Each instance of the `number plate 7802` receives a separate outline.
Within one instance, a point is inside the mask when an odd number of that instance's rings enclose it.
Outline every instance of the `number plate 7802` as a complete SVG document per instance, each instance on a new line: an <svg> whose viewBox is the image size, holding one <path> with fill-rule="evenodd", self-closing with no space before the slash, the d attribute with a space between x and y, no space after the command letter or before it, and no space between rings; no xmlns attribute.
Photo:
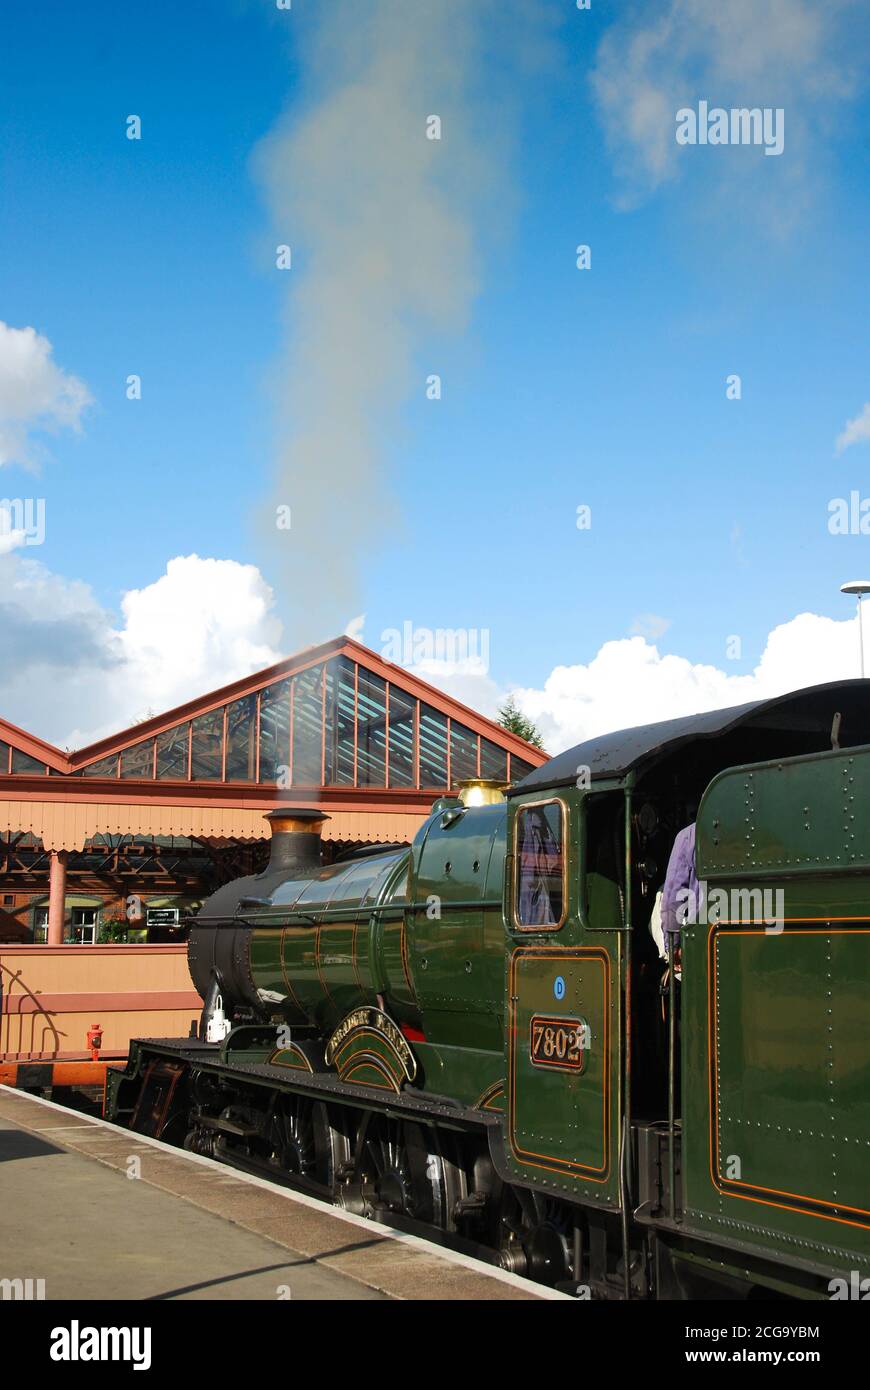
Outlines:
<svg viewBox="0 0 870 1390"><path fill-rule="evenodd" d="M578 1072L583 1070L586 1052L589 1045L589 1026L579 1019L534 1015L530 1021L530 1059L533 1065Z"/></svg>

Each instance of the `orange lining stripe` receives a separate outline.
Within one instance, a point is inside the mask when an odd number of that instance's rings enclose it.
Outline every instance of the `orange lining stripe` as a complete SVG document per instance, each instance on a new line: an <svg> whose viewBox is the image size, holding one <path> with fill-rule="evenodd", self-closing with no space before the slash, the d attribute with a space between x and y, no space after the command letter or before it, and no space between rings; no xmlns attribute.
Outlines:
<svg viewBox="0 0 870 1390"><path fill-rule="evenodd" d="M473 1108L483 1107L485 1103L494 1098L505 1089L502 1081L496 1081L487 1086L475 1102Z"/></svg>
<svg viewBox="0 0 870 1390"><path fill-rule="evenodd" d="M300 1050L297 1045L292 1044L288 1049L278 1049L272 1054L268 1060L270 1064L284 1067L289 1069L307 1070L309 1074L313 1074L313 1068L309 1060ZM304 1063L304 1067L295 1067L292 1062L276 1060L280 1051L291 1053Z"/></svg>
<svg viewBox="0 0 870 1390"><path fill-rule="evenodd" d="M496 1082L484 1091L475 1103L473 1108L487 1109L492 1107L493 1103L503 1097L504 1093L504 1084L500 1082Z"/></svg>
<svg viewBox="0 0 870 1390"><path fill-rule="evenodd" d="M404 911L400 921L400 952L405 980L410 993L414 996L414 988L410 977L407 953L406 918Z"/></svg>
<svg viewBox="0 0 870 1390"><path fill-rule="evenodd" d="M356 1072L367 1067L372 1067L388 1080L389 1086L382 1086L372 1081L357 1083L371 1086L377 1089L391 1090L399 1095L400 1089L386 1067L382 1063L380 1059L373 1054L363 1053L356 1060L353 1066L344 1073L339 1073L340 1080L349 1083Z"/></svg>

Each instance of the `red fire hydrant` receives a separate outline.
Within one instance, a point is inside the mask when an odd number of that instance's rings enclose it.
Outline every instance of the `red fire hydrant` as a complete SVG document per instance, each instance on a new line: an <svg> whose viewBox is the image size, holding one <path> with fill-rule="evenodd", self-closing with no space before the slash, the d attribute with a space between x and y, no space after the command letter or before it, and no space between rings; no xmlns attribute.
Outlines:
<svg viewBox="0 0 870 1390"><path fill-rule="evenodd" d="M103 1036L101 1025L95 1022L87 1032L87 1045L91 1051L91 1059L96 1062L98 1058Z"/></svg>

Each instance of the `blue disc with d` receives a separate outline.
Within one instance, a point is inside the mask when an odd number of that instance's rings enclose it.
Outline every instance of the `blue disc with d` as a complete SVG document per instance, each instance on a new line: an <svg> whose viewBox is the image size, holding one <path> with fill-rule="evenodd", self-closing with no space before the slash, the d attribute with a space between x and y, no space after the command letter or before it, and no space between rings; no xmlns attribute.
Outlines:
<svg viewBox="0 0 870 1390"><path fill-rule="evenodd" d="M553 988L553 992L556 999L560 1000L564 998L566 988L564 978L560 975L555 978Z"/></svg>

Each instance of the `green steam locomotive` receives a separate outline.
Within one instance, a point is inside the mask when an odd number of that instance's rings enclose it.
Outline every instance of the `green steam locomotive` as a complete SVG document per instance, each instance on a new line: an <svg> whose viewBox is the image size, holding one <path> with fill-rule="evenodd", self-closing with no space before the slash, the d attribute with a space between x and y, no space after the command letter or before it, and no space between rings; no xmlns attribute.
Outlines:
<svg viewBox="0 0 870 1390"><path fill-rule="evenodd" d="M264 872L220 888L205 904L189 936L189 969L205 1004L197 1038L134 1041L126 1068L107 1079L107 1116L130 1128L286 1181L361 1213L412 1229L430 1229L519 1273L590 1298L829 1297L864 1286L870 1271L870 681L824 684L775 699L607 735L560 754L505 791L478 783L437 801L411 847L384 846L324 865L316 808L272 811L271 861ZM674 837L694 821L700 896L679 936L679 968L669 969L650 928Z"/></svg>

